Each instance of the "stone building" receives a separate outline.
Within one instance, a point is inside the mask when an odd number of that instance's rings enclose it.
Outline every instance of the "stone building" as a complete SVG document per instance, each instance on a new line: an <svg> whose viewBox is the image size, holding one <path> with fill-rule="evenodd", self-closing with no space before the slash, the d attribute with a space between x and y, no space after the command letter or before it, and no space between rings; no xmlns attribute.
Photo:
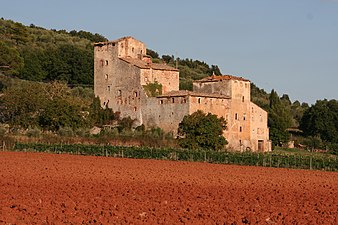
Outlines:
<svg viewBox="0 0 338 225"><path fill-rule="evenodd" d="M160 127L166 132L177 133L178 125L182 120L184 116L199 110L212 113L225 118L227 122L227 128L223 133L229 143L227 148L236 150L271 151L271 144L269 140L269 130L267 126L267 112L250 101L250 81L243 78L229 75L207 77L193 83L193 91L179 90L179 70L164 64L153 63L150 57L146 55L146 45L132 37L125 37L114 41L94 43L94 92L100 99L103 107L110 107L116 112L120 112L122 117L130 116L135 121L135 125L144 124L146 128L155 127Z"/></svg>

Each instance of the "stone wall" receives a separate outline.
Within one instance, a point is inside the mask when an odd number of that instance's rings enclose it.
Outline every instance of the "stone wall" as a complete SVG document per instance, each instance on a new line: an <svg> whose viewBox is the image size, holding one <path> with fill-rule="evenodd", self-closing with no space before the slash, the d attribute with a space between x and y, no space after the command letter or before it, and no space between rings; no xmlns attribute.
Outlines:
<svg viewBox="0 0 338 225"><path fill-rule="evenodd" d="M179 90L179 73L178 71L150 69L142 69L141 78L141 85L145 85L149 83L152 83L157 82L161 84L162 84L162 93L164 94L173 91Z"/></svg>

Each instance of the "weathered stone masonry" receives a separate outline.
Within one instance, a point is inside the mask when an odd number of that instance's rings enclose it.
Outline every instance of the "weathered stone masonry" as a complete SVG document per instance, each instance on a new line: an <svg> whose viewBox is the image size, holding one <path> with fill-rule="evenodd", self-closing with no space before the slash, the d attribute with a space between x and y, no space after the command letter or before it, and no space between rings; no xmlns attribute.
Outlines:
<svg viewBox="0 0 338 225"><path fill-rule="evenodd" d="M94 94L99 97L103 107L107 106L121 113L122 118L129 116L136 121L136 125L144 124L147 128L152 127L159 127L168 132L177 133L177 129L184 116L200 110L222 116L227 120L227 128L223 133L229 143L227 147L235 150L270 151L269 130L267 126L267 112L250 101L250 81L243 78L229 75L207 77L193 83L193 91L179 90L179 73L177 69L164 64L152 63L151 58L146 55L146 45L132 37L125 37L114 41L94 43ZM143 85L157 83L162 85L162 94L156 97L148 96Z"/></svg>

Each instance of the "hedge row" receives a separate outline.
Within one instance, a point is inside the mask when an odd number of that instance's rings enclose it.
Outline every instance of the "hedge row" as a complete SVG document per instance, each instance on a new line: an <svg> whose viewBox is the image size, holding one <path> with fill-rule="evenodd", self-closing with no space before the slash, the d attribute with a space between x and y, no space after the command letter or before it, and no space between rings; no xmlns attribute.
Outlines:
<svg viewBox="0 0 338 225"><path fill-rule="evenodd" d="M338 171L338 157L330 156L306 155L295 154L293 155L270 153L236 152L218 152L212 151L176 149L164 148L138 147L114 146L104 145L106 146L92 145L70 144L53 144L31 143L16 143L14 150L19 151L32 151L41 152L64 153L84 155L89 155L113 157L132 158L155 159L174 160L191 161L208 162L212 163L246 165L270 167L308 169Z"/></svg>

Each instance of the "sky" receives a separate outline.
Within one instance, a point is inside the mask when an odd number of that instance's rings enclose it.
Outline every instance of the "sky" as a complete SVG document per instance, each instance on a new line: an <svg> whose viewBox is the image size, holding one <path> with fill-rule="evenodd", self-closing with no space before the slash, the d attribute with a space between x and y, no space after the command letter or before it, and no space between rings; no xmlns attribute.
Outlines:
<svg viewBox="0 0 338 225"><path fill-rule="evenodd" d="M296 100L312 104L321 99L338 99L338 0L168 0L164 1L160 0L59 0L0 0L0 16L26 25L32 24L49 29L82 30L100 34L111 40L126 36L132 36L146 44L147 48L157 51L161 55L173 55L177 57L203 61L210 65L218 65L222 73L245 77L269 93L274 88L279 95L288 94L292 102Z"/></svg>

